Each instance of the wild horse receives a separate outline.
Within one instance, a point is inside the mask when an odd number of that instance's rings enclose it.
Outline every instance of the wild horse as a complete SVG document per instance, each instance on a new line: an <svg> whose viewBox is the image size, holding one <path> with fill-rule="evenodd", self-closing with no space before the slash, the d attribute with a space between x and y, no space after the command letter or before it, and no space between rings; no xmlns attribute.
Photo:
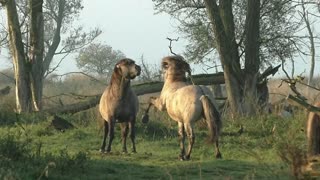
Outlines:
<svg viewBox="0 0 320 180"><path fill-rule="evenodd" d="M194 125L197 120L204 119L206 120L208 128L210 134L209 139L211 143L215 143L216 158L221 158L221 154L219 150L219 136L222 126L221 119L212 93L206 86L190 85L187 81L186 73L191 74L191 70L189 64L184 61L183 57L177 55L173 56L164 57L162 61L162 69L164 77L164 85L159 98L151 97L150 99L150 103L145 115L142 120L144 122L148 122L148 113L149 109L152 105L162 111L166 110L170 117L178 123L179 131L178 129L180 148L181 151L179 156L180 160L189 160L194 143L195 140ZM185 152L184 142L185 140L185 132L189 142L187 152Z"/></svg>
<svg viewBox="0 0 320 180"><path fill-rule="evenodd" d="M120 60L115 66L109 85L105 90L101 97L99 107L100 113L104 120L104 133L102 145L100 151L103 152L111 152L111 145L114 138L114 131L115 123L119 122L121 126L121 132L123 148L122 149L123 152L127 152L126 141L129 129L133 148L132 151L136 153L135 140L135 127L136 117L138 110L139 105L137 96L135 95L130 86L130 81L136 77L140 75L141 70L140 66L136 65L134 61L128 58ZM109 140L108 145L105 151L106 139L109 134Z"/></svg>

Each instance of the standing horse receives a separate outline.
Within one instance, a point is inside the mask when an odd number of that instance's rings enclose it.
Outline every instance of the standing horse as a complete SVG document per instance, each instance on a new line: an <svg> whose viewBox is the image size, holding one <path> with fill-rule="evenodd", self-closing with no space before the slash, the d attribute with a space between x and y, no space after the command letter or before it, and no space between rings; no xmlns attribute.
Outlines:
<svg viewBox="0 0 320 180"><path fill-rule="evenodd" d="M115 66L109 85L104 92L101 97L99 107L100 113L104 120L104 133L102 145L100 151L105 153L106 139L109 134L109 140L106 152L111 152L111 145L114 138L114 127L116 122L120 122L121 130L122 142L123 146L122 151L126 153L127 152L126 141L129 129L133 148L133 152L136 152L135 141L135 123L139 105L137 96L135 95L130 86L130 81L136 77L140 75L141 70L140 66L136 65L134 61L128 58L120 60Z"/></svg>
<svg viewBox="0 0 320 180"><path fill-rule="evenodd" d="M215 144L216 158L221 158L221 154L219 150L219 145L218 140L222 124L213 95L207 87L203 86L189 85L187 82L186 73L191 74L191 72L189 64L183 60L182 56L169 56L162 59L162 68L164 75L164 85L159 98L151 97L149 106L146 112L146 117L149 110L150 106L154 106L158 109L162 111L166 110L170 117L174 120L178 122L178 126L179 142L181 151L179 156L180 160L189 160L195 139L194 129L194 125L197 120L205 119L207 123L210 136L210 142ZM185 132L189 142L188 148L186 154L184 145L185 137Z"/></svg>

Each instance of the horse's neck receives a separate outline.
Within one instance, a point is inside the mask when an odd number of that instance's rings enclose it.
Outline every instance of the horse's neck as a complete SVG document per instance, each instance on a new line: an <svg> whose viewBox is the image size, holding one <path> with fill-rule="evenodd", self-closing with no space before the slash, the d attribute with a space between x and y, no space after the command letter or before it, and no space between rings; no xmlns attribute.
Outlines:
<svg viewBox="0 0 320 180"><path fill-rule="evenodd" d="M116 78L112 79L111 83L110 84L110 89L111 93L115 96L113 97L119 97L117 98L121 99L126 95L129 90L130 86L130 80L120 77L118 78Z"/></svg>
<svg viewBox="0 0 320 180"><path fill-rule="evenodd" d="M173 95L173 93L179 89L188 85L188 83L187 82L179 81L175 82L169 81L165 81L163 88L161 92L162 99L163 98L170 98L169 96Z"/></svg>

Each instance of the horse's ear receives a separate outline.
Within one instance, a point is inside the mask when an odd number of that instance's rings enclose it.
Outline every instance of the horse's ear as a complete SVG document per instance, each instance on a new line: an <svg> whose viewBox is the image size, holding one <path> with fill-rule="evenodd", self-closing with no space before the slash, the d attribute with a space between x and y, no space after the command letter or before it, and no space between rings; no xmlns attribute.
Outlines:
<svg viewBox="0 0 320 180"><path fill-rule="evenodd" d="M116 64L114 68L114 72L119 75L123 74L121 73L121 69L120 64Z"/></svg>

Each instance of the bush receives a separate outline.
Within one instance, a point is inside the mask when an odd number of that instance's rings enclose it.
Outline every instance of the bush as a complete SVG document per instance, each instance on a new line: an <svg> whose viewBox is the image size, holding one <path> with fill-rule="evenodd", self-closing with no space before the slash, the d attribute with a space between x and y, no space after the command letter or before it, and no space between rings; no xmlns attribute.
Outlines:
<svg viewBox="0 0 320 180"><path fill-rule="evenodd" d="M53 162L56 162L57 168L62 174L66 173L67 171L72 169L74 172L74 169L78 169L82 171L80 172L84 172L88 162L89 158L85 152L79 152L73 156L70 155L66 150L67 149L62 149L57 157L54 158Z"/></svg>
<svg viewBox="0 0 320 180"><path fill-rule="evenodd" d="M27 140L23 142L19 140L16 136L17 135L7 134L6 136L2 137L0 137L0 156L1 162L12 161L17 161L22 160L29 157L30 155L30 150L29 143L30 145L30 140Z"/></svg>

